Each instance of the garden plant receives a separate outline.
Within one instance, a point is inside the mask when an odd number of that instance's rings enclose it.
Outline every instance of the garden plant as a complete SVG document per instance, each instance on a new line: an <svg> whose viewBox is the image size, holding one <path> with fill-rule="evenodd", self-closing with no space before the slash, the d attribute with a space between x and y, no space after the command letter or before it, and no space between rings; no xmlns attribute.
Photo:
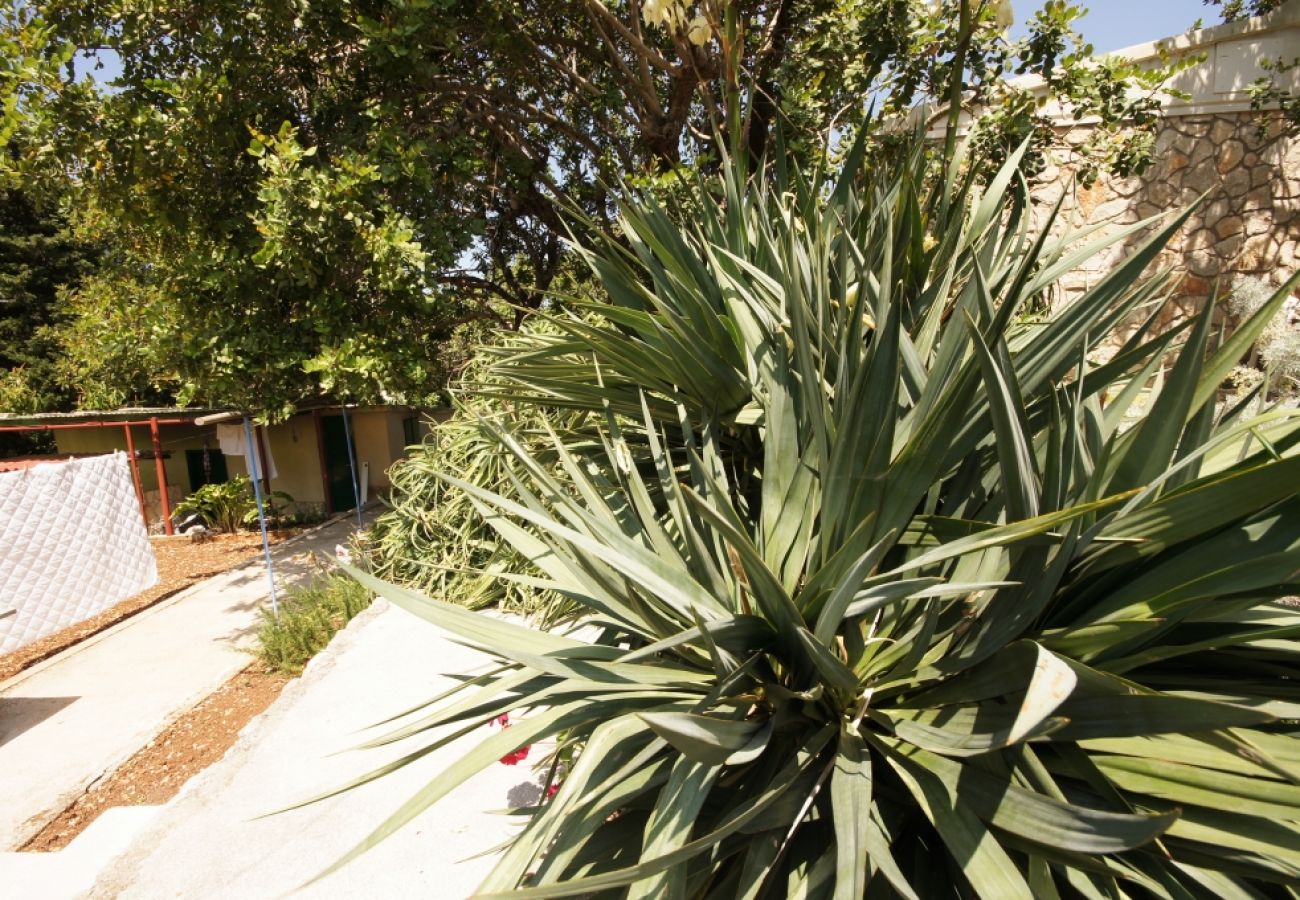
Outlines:
<svg viewBox="0 0 1300 900"><path fill-rule="evenodd" d="M505 715L511 719L423 787L343 861L366 850L480 770L534 742L555 740L554 793L523 812L521 827L480 889L483 896L774 897L1292 897L1300 876L1300 687L1295 680L1300 611L1286 600L1300 582L1300 413L1221 402L1219 388L1297 284L1283 286L1228 337L1215 326L1214 304L1178 327L1157 333L1160 308L1175 286L1165 273L1143 274L1188 213L1173 213L1102 238L1032 230L1016 153L984 189L958 157L945 179L928 178L923 150L866 165L858 147L836 174L727 166L672 210L635 193L623 202L618 233L580 246L608 301L557 309L550 331L520 334L494 356L489 394L503 404L599 417L598 433L551 429L544 449L513 434L508 415L481 416L478 433L499 447L506 487L441 472L523 561L493 574L569 598L584 630L574 635L485 616L353 570L360 583L491 655L499 664L424 707L375 743L414 739L405 763ZM1059 277L1119 241L1134 249L1073 304L1030 317Z"/></svg>

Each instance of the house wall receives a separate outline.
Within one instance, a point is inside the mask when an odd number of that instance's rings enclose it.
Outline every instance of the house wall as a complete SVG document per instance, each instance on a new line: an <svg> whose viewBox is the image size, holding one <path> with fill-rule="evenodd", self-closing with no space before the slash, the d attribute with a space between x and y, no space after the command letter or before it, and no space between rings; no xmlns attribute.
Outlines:
<svg viewBox="0 0 1300 900"><path fill-rule="evenodd" d="M417 436L421 441L429 432L432 421L429 415L401 408L377 408L358 410L352 414L358 462L369 462L369 487L368 496L373 497L379 492L386 493L392 486L387 470L396 461L404 457L406 448L405 420L412 417L418 418Z"/></svg>
<svg viewBox="0 0 1300 900"><path fill-rule="evenodd" d="M325 490L322 478L318 440L313 414L305 411L281 423L265 427L264 434L278 474L271 482L272 489L289 493L300 512L325 510ZM419 418L418 437L423 438L433 423L430 417L402 407L362 408L350 413L358 462L370 464L367 495L370 499L389 490L388 468L405 454L406 437L403 421L414 416ZM170 456L164 460L170 501L173 505L192 492L185 451L204 448L205 444L214 452L219 452L215 426L161 425L160 440ZM127 450L124 429L120 424L92 425L82 428L53 431L58 453L85 455ZM155 464L150 458L137 461L150 522L162 520ZM136 451L153 450L148 426L132 426L132 435ZM248 475L245 456L225 456L229 476ZM325 410L324 415L338 415Z"/></svg>
<svg viewBox="0 0 1300 900"><path fill-rule="evenodd" d="M1203 195L1205 199L1148 271L1171 268L1180 281L1175 303L1163 311L1169 321L1187 314L1214 293L1216 281L1225 292L1239 278L1252 277L1278 287L1300 269L1300 140L1280 135L1275 116L1252 110L1249 86L1266 73L1262 61L1295 57L1300 46L1300 0L1292 0L1270 15L1204 29L1121 50L1113 54L1141 64L1155 64L1164 59L1197 59L1170 83L1177 92L1164 95L1152 166L1141 176L1118 178L1105 175L1086 189L1076 183L1077 148L1091 137L1097 121L1073 121L1069 110L1051 98L1043 80L1032 75L1012 83L1043 100L1040 114L1055 123L1061 149L1053 152L1050 166L1033 182L1032 193L1040 222L1059 199L1063 208L1052 230L1062 236L1089 226L1099 228L1090 237L1094 239L1149 217L1190 207ZM1068 303L1096 283L1149 234L1144 233L1108 248L1062 279L1052 305ZM942 140L945 115L928 108L917 113L928 123L930 139ZM1280 87L1300 92L1300 68L1284 75ZM963 112L961 129L966 132L975 120Z"/></svg>
<svg viewBox="0 0 1300 900"><path fill-rule="evenodd" d="M310 414L298 414L283 422L264 427L263 436L276 470L276 477L271 480L271 490L283 491L292 497L298 512L323 512L325 500L314 425ZM246 456L226 456L226 463L231 476L250 474Z"/></svg>
<svg viewBox="0 0 1300 900"><path fill-rule="evenodd" d="M191 492L185 450L202 449L206 440L214 452L217 446L213 429L189 425L160 425L159 433L164 452L170 454L164 461L169 500L174 505ZM110 424L103 426L53 431L59 454L99 454L128 449L123 425ZM140 459L137 463L141 487L144 493L146 510L150 522L159 522L162 518L155 461L151 459ZM136 451L153 451L150 429L146 426L132 426L131 431Z"/></svg>
<svg viewBox="0 0 1300 900"><path fill-rule="evenodd" d="M1181 277L1179 292L1186 306L1195 306L1214 291L1217 280L1225 290L1239 277L1253 277L1278 287L1297 271L1297 247L1300 242L1300 141L1283 139L1261 129L1259 116L1250 112L1167 116L1157 137L1155 163L1144 175L1123 179L1104 176L1087 189L1076 185L1069 159L1045 171L1033 191L1041 213L1061 199L1062 209L1054 230L1061 233L1101 225L1097 237L1163 212L1191 207L1204 194L1204 200L1154 263L1152 271L1168 267ZM1057 302L1068 302L1098 282L1147 235L1143 234L1107 249L1061 281ZM1088 127L1071 128L1063 137L1073 145L1088 139Z"/></svg>

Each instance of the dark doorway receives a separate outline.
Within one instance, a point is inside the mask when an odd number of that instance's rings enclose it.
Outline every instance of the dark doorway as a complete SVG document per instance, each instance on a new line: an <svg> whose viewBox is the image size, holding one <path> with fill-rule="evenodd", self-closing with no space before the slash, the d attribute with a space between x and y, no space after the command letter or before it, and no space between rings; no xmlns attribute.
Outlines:
<svg viewBox="0 0 1300 900"><path fill-rule="evenodd" d="M222 484L229 480L225 457L219 450L206 448L186 450L186 460L191 493L206 484Z"/></svg>
<svg viewBox="0 0 1300 900"><path fill-rule="evenodd" d="M349 461L347 438L342 417L337 416L323 416L321 420L324 449L324 456L331 508L336 513L352 509L357 506L352 477L352 468Z"/></svg>

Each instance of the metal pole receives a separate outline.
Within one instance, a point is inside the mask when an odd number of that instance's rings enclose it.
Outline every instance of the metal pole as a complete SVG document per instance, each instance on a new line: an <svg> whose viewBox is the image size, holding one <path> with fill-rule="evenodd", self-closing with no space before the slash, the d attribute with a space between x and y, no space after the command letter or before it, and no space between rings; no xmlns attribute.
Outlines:
<svg viewBox="0 0 1300 900"><path fill-rule="evenodd" d="M148 528L148 513L143 491L131 430L131 426L128 424L123 426L125 435L129 462L135 489L142 516L142 521L147 531Z"/></svg>
<svg viewBox="0 0 1300 900"><path fill-rule="evenodd" d="M171 519L170 500L168 494L168 487L159 430L159 420L155 417L149 420L150 424L156 475L159 487L161 511L165 533L170 536L174 534L174 528Z"/></svg>
<svg viewBox="0 0 1300 900"><path fill-rule="evenodd" d="M358 529L362 529L362 515L358 476L356 464L356 459L346 405L342 405L341 408L349 457L349 461L354 491L354 500Z"/></svg>
<svg viewBox="0 0 1300 900"><path fill-rule="evenodd" d="M269 541L260 481L260 466L253 440L253 434L249 417L245 414L243 421L249 464L250 475L253 484L269 584L272 609L274 615L278 616L278 601L269 546Z"/></svg>

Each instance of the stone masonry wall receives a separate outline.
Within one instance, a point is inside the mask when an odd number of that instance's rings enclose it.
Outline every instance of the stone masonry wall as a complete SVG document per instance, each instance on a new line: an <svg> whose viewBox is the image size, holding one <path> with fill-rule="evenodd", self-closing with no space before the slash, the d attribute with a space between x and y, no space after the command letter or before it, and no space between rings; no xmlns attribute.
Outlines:
<svg viewBox="0 0 1300 900"><path fill-rule="evenodd" d="M1186 313L1211 294L1218 279L1226 291L1237 276L1252 276L1279 286L1297 270L1300 236L1300 141L1260 133L1260 118L1251 112L1223 114L1167 117L1157 139L1155 164L1141 176L1122 179L1104 176L1088 189L1075 184L1068 158L1045 171L1034 186L1034 199L1040 212L1064 196L1061 217L1054 230L1073 230L1101 223L1103 233L1156 214L1190 205L1204 192L1209 194L1152 268L1172 265L1181 279L1177 294ZM1141 237L1112 247L1066 279L1053 303L1068 302L1098 281L1140 241ZM1064 143L1076 146L1088 137L1089 128L1077 127L1063 130ZM1169 310L1172 319L1180 310Z"/></svg>

